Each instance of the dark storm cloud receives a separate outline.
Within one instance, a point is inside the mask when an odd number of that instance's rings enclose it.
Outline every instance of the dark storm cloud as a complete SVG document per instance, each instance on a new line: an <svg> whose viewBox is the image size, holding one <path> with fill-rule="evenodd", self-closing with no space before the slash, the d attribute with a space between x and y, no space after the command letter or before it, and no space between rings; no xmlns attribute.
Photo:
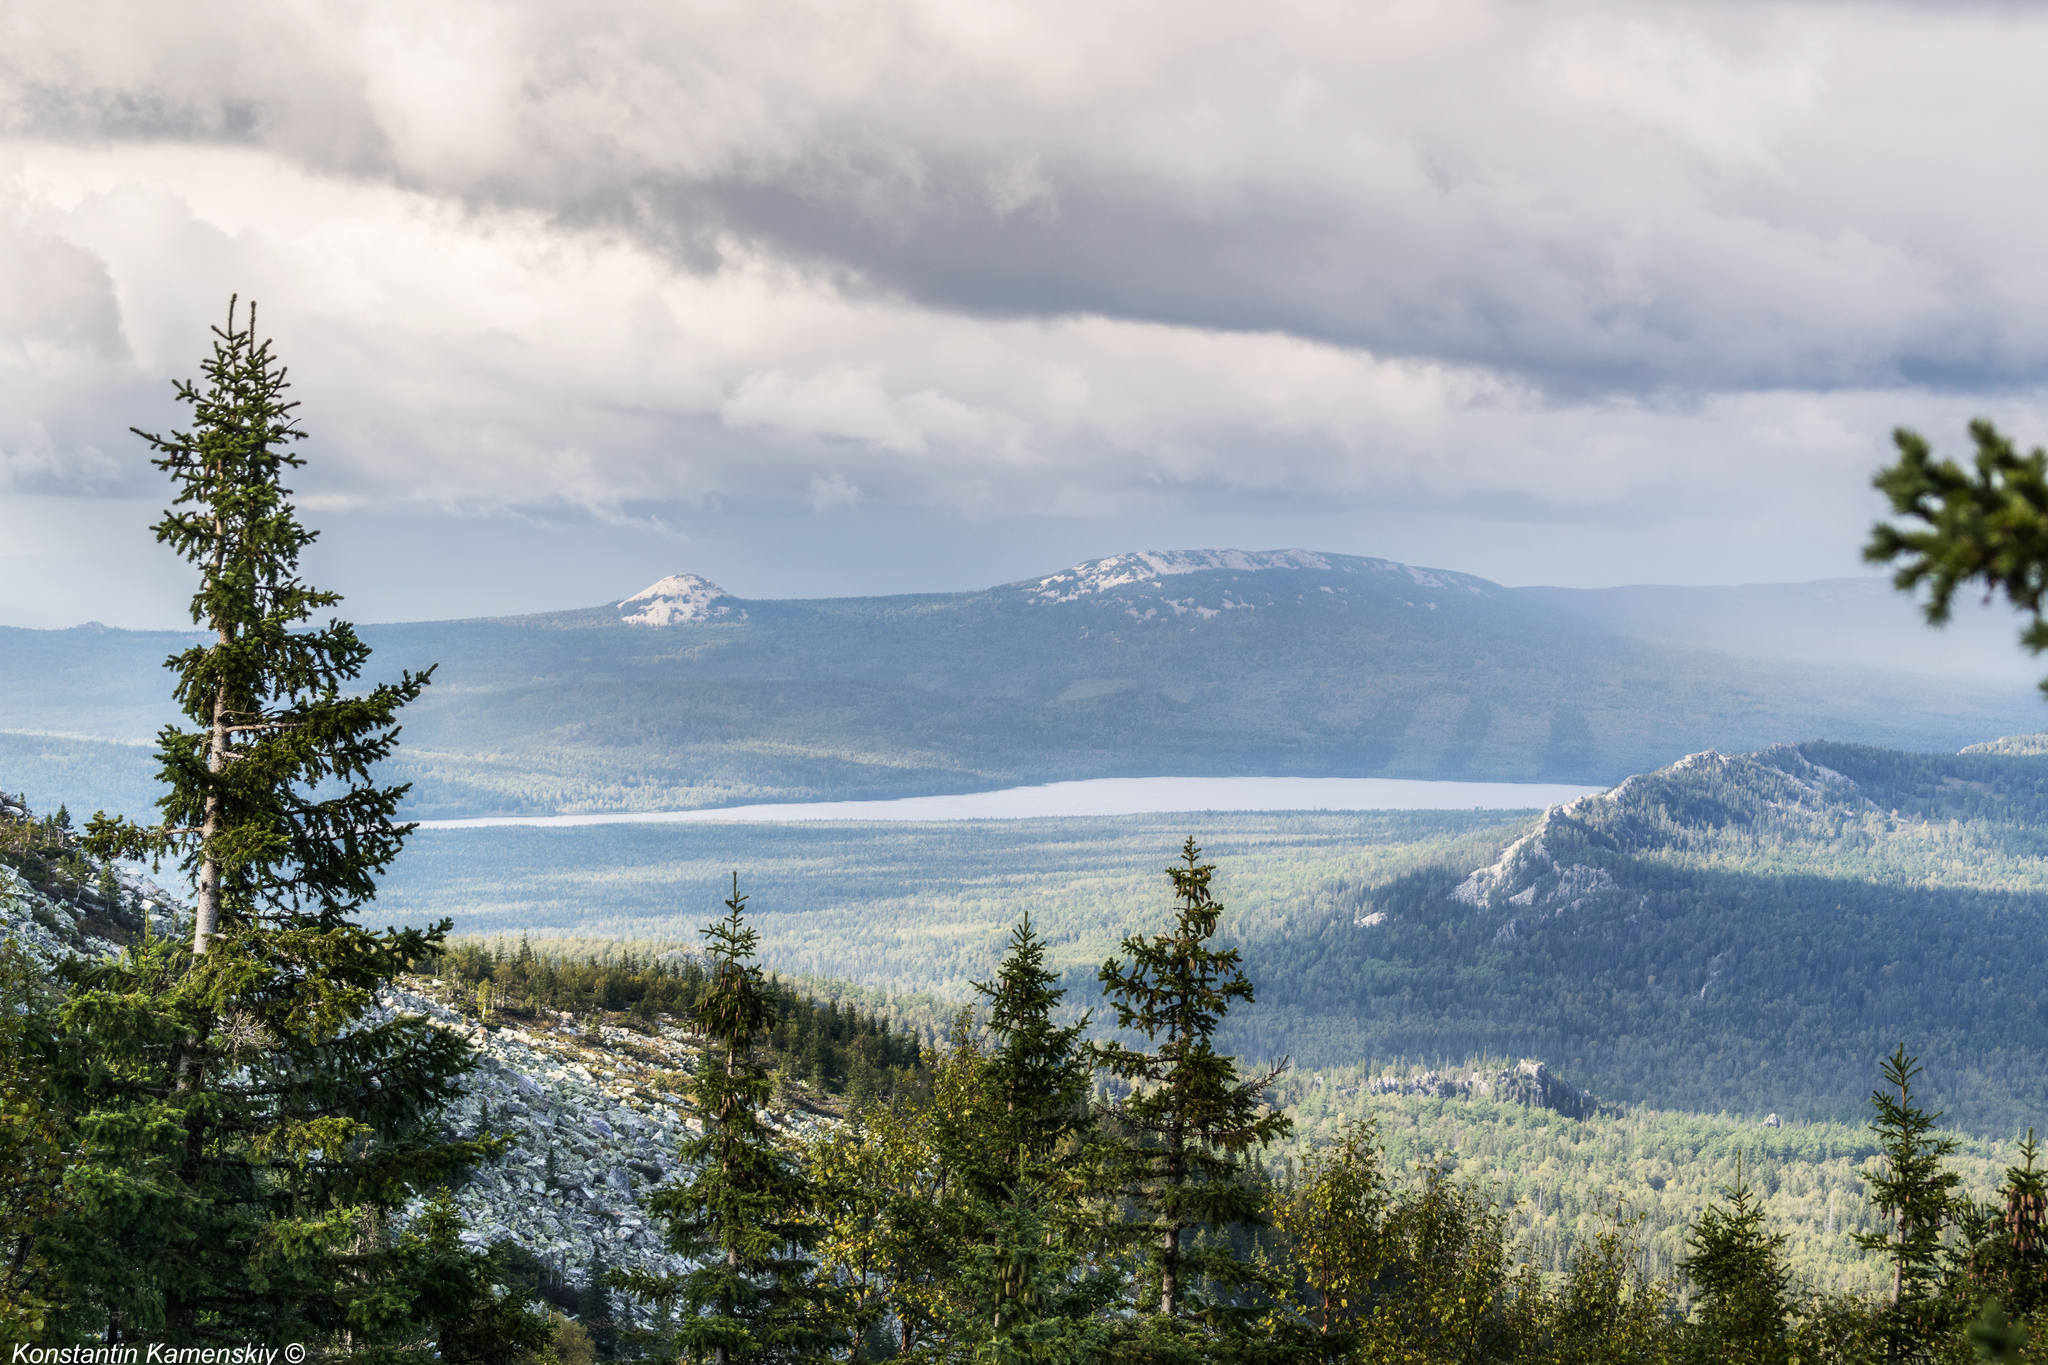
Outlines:
<svg viewBox="0 0 2048 1365"><path fill-rule="evenodd" d="M617 3L338 9L323 20L276 14L232 33L111 5L70 31L52 23L13 62L12 127L70 139L220 139L262 146L315 170L365 177L480 207L519 208L632 233L687 268L710 269L730 247L767 252L936 309L1015 318L1081 313L1199 328L1268 331L1524 375L1561 394L1888 385L1936 373L1947 383L2031 383L2048 360L2044 289L2022 224L2044 207L2026 128L2044 113L2033 59L2048 50L2048 20L2012 8L1510 4L1228 7L766 6L744 10ZM125 43L99 36L123 21L142 30Z"/></svg>

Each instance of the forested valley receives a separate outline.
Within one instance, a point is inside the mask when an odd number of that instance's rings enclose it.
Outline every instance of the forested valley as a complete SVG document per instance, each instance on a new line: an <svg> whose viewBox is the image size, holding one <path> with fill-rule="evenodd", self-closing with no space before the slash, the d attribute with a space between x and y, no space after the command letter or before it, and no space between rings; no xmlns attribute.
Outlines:
<svg viewBox="0 0 2048 1365"><path fill-rule="evenodd" d="M557 1263L512 1238L476 1247L442 1204L417 1197L395 1214L418 1233L413 1269L450 1280L467 1337L425 1313L408 1324L420 1348L455 1359L665 1359L735 1338L763 1359L1088 1359L1881 1360L1903 1352L1971 1360L1974 1340L2019 1341L2004 1321L2034 1307L2048 1270L2032 1220L2043 1178L2029 1144L1930 1131L1911 1059L1894 1059L1898 1111L1866 1123L1765 1122L1620 1106L1505 1058L1427 1074L1393 1065L1278 1072L1189 1042L1254 1000L1259 964L1217 944L1229 911L1209 894L1215 870L1190 843L1152 917L1162 933L1133 936L1102 975L1131 1042L1090 1043L1030 925L1020 923L973 1007L900 999L890 1007L769 977L754 961L752 924L739 886L707 946L598 949L526 940L454 941L411 957L397 983L437 991L476 1029L555 1019L579 1034L616 1028L691 1040L681 1097L697 1116L674 1174L643 1197L673 1261L664 1273ZM88 1191L139 1156L69 1139L83 1096L42 1041L76 1028L17 956L8 1058L51 1090L8 1090L10 1307L40 1340L105 1340L126 1276L81 1255ZM8 807L6 863L39 928L126 939L130 959L157 952L146 926L182 932L190 919L84 851L67 818ZM1931 1217L1939 1233L1906 1298L1890 1303L1894 1231ZM1884 1175L1920 1160L1919 1185L1884 1207ZM759 1268L703 1255L721 1239L763 1249ZM117 1118L122 1092L101 1090L85 1111L100 1125ZM479 1131L467 1163L485 1171L501 1138ZM1193 1020L1178 1046L1163 1020Z"/></svg>
<svg viewBox="0 0 2048 1365"><path fill-rule="evenodd" d="M2048 1106L2042 912L2048 756L2021 752L1914 753L1810 742L1742 755L1702 754L1553 812L1313 812L903 824L668 826L422 831L386 883L386 903L417 919L457 915L468 932L502 943L511 925L543 941L681 942L712 905L729 868L744 867L757 890L764 955L786 974L863 989L874 1006L927 994L958 1001L991 972L1010 922L1027 910L1047 939L1049 960L1080 1007L1093 1001L1095 969L1125 935L1145 929L1149 868L1190 829L1215 858L1233 917L1221 932L1266 971L1257 1004L1232 1011L1219 1037L1234 1051L1317 1069L1416 1059L1444 1067L1474 1056L1536 1056L1607 1099L1662 1109L1842 1122L1863 1105L1871 1059L1912 1038L1951 1122L1988 1137L2020 1131Z"/></svg>

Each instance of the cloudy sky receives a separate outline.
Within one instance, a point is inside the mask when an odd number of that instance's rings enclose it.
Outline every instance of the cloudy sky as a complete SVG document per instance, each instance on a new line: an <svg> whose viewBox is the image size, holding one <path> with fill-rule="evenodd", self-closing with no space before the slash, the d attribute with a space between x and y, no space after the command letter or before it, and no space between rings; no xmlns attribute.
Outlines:
<svg viewBox="0 0 2048 1365"><path fill-rule="evenodd" d="M172 624L188 582L146 535L163 490L129 427L175 424L170 381L192 374L232 291L257 299L305 404L301 507L327 533L313 568L367 620L584 606L690 570L752 597L981 587L1127 549L1227 545L1376 554L1524 583L1749 582L1854 575L1892 427L1916 425L1953 450L1970 415L1989 414L2032 444L2048 426L2048 13L2015 5L1125 1L330 0L269 5L74 1L0 10L0 624Z"/></svg>

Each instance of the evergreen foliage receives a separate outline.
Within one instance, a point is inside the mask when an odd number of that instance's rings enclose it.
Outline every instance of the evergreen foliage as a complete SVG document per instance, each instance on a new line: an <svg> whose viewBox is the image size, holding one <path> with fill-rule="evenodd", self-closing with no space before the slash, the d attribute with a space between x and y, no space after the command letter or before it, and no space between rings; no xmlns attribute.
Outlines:
<svg viewBox="0 0 2048 1365"><path fill-rule="evenodd" d="M1047 1175L1046 1163L1090 1130L1087 1102L1094 1081L1084 1038L1089 1021L1086 1015L1062 1026L1053 1017L1065 993L1046 966L1046 947L1027 916L1016 925L994 981L974 985L987 1003L985 1019L992 1045L980 1060L978 1102L963 1115L953 1147L976 1195L997 1205L1007 1204L1024 1183Z"/></svg>
<svg viewBox="0 0 2048 1365"><path fill-rule="evenodd" d="M2033 654L2048 649L2048 622L2043 619L2044 593L2048 593L2048 453L2038 448L2023 456L1990 420L1976 419L1967 428L1975 448L1971 469L1934 457L1926 438L1902 427L1893 433L1900 460L1877 473L1872 483L1888 497L1893 515L1919 523L1922 529L1902 529L1882 522L1874 527L1863 557L1872 564L1901 562L1892 580L1903 591L1930 590L1924 611L1930 625L1948 622L1957 589L1981 581L1988 596L2001 595L2033 618L2019 639Z"/></svg>
<svg viewBox="0 0 2048 1365"><path fill-rule="evenodd" d="M576 1319L588 1336L594 1355L603 1361L616 1358L620 1334L610 1283L610 1274L600 1247L593 1252L586 1276L585 1284L576 1304Z"/></svg>
<svg viewBox="0 0 2048 1365"><path fill-rule="evenodd" d="M2006 1168L2005 1179L1992 1203L1962 1210L1963 1238L1968 1247L1966 1279L1971 1288L1988 1293L2014 1318L2032 1318L2048 1307L2048 1172L2039 1163L2040 1151L2031 1128L2019 1145L2022 1164Z"/></svg>
<svg viewBox="0 0 2048 1365"><path fill-rule="evenodd" d="M1940 1114L1928 1112L1917 1104L1911 1086L1922 1070L1900 1045L1881 1067L1885 1084L1871 1093L1871 1102L1878 1112L1869 1126L1881 1145L1882 1167L1864 1176L1873 1206L1890 1224L1889 1228L1856 1235L1857 1244L1886 1256L1892 1262L1891 1306L1893 1334L1911 1341L1924 1342L1935 1334L1940 1306L1935 1302L1942 1269L1944 1234L1957 1211L1959 1177L1944 1164L1957 1145L1952 1137L1935 1135Z"/></svg>
<svg viewBox="0 0 2048 1365"><path fill-rule="evenodd" d="M64 1187L71 1156L63 1131L45 1098L50 1058L46 1044L52 1025L49 1001L33 967L11 941L0 945L0 1344L40 1340L49 1329L53 1314L61 1316L69 1289L48 1256L47 1235L52 1223L67 1214L71 1200Z"/></svg>
<svg viewBox="0 0 2048 1365"><path fill-rule="evenodd" d="M431 1324L430 1337L381 1354L392 1359L426 1358L449 1365L500 1365L511 1360L527 1360L550 1349L555 1335L549 1315L527 1292L510 1287L506 1252L499 1250L480 1254L460 1242L461 1217L445 1187L430 1198L420 1216L398 1239L398 1259L407 1267L403 1282L391 1292L388 1313L395 1322Z"/></svg>
<svg viewBox="0 0 2048 1365"><path fill-rule="evenodd" d="M1726 1204L1706 1209L1687 1237L1691 1254L1680 1266L1698 1296L1689 1346L1699 1359L1737 1365L1786 1365L1791 1353L1789 1326L1792 1310L1791 1276L1782 1259L1787 1235L1765 1232L1765 1213L1753 1189L1744 1181L1739 1162L1735 1182L1724 1190Z"/></svg>
<svg viewBox="0 0 2048 1365"><path fill-rule="evenodd" d="M618 1285L682 1310L673 1344L689 1358L725 1365L739 1361L817 1359L841 1342L830 1309L837 1296L817 1280L812 1254L821 1230L808 1214L816 1200L803 1164L778 1138L765 1113L775 1085L757 1050L772 1026L774 1001L755 959L756 932L747 924L736 873L725 917L704 929L710 978L693 1014L708 1047L688 1095L703 1124L702 1134L683 1143L679 1155L692 1172L685 1182L659 1189L648 1205L665 1223L668 1246L696 1261L696 1267L677 1276L618 1275Z"/></svg>
<svg viewBox="0 0 2048 1365"><path fill-rule="evenodd" d="M1287 1134L1291 1121L1263 1106L1264 1093L1285 1065L1249 1079L1239 1078L1234 1058L1217 1052L1212 1039L1232 1001L1252 1002L1255 993L1236 950L1210 947L1223 909L1210 893L1216 865L1202 863L1192 835L1184 843L1180 865L1168 868L1177 908L1171 934L1125 938L1122 957L1106 960L1098 975L1120 1028L1140 1033L1155 1049L1144 1052L1114 1041L1097 1049L1098 1063L1113 1076L1136 1086L1129 1098L1106 1105L1106 1113L1130 1134L1123 1156L1132 1190L1145 1209L1154 1247L1147 1257L1145 1302L1168 1321L1232 1302L1234 1294L1257 1277L1225 1244L1187 1245L1190 1229L1216 1233L1265 1220L1258 1188L1244 1178L1242 1155ZM1198 1277L1212 1281L1222 1293L1206 1304L1192 1281Z"/></svg>
<svg viewBox="0 0 2048 1365"><path fill-rule="evenodd" d="M280 479L303 462L289 448L301 437L281 365L232 304L205 366L206 385L178 384L194 428L148 439L179 491L156 533L200 569L191 611L210 637L171 658L177 702L197 729L166 728L159 739L163 821L147 829L100 813L73 852L178 859L199 890L190 944L139 934L119 960L66 963L42 1061L45 1099L70 1153L65 1206L43 1224L34 1246L67 1294L45 1329L50 1340L204 1346L253 1340L349 1341L357 1351L416 1352L433 1339L459 1354L475 1341L527 1339L517 1314L461 1298L490 1290L487 1257L462 1249L440 1213L419 1232L395 1233L394 1218L411 1197L457 1178L493 1144L443 1141L435 1117L472 1061L463 1041L418 1019L373 1017L375 991L439 942L446 929L369 931L356 922L411 827L392 823L404 788L378 785L371 772L395 747L397 710L420 693L426 674L355 692L369 651L346 623L300 628L339 599L300 580L297 563L315 535L300 524ZM28 863L73 846L63 809L46 840L20 853ZM86 896L82 867L68 874L74 896Z"/></svg>

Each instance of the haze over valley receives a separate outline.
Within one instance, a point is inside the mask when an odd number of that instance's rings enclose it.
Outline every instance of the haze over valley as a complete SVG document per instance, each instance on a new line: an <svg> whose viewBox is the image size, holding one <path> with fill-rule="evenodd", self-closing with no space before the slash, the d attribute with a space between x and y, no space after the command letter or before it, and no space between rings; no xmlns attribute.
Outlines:
<svg viewBox="0 0 2048 1365"><path fill-rule="evenodd" d="M766 802L892 799L1114 777L1309 776L1606 785L1708 747L1733 752L1816 738L1942 751L2040 726L2041 702L2021 678L1914 670L1928 653L1910 616L1887 618L1841 584L1687 591L1681 608L1652 590L1510 590L1468 574L1310 551L1192 550L1119 555L981 592L866 598L742 601L697 575L678 575L603 607L509 618L364 626L381 677L437 664L434 684L406 716L405 744L388 771L412 785L405 812L416 819L681 810ZM143 742L168 718L159 665L180 639L150 632L0 629L0 741L17 786L139 813L150 798ZM1831 646L1846 596L1863 605L1862 654ZM2006 627L1966 620L1967 644Z"/></svg>

